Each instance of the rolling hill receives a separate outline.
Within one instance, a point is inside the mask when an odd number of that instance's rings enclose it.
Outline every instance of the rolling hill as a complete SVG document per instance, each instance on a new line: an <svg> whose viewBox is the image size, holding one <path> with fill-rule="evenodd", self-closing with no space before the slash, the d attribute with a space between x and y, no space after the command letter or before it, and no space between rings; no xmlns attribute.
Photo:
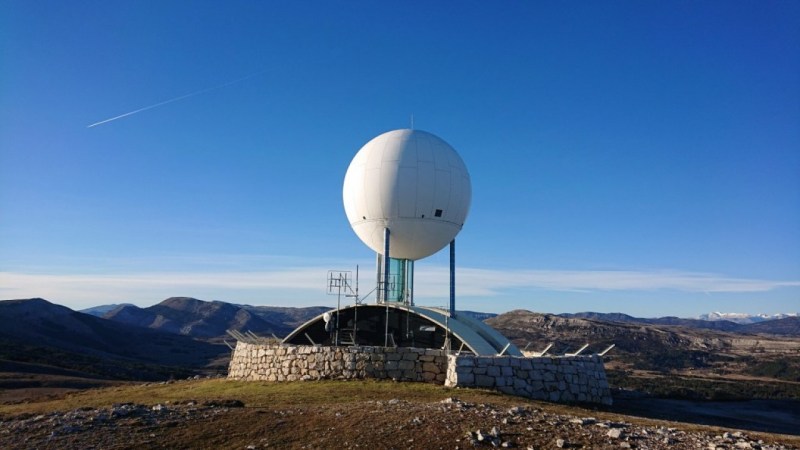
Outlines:
<svg viewBox="0 0 800 450"><path fill-rule="evenodd" d="M732 332L743 334L772 334L779 335L800 336L800 317L779 315L774 318L755 321L734 321L721 318L712 320L706 319L697 319L673 317L647 318L639 318L621 313L609 313L581 312L579 313L570 313L558 314L559 317L568 318L586 319L607 322L627 323L656 325L679 326L689 328L714 330Z"/></svg>
<svg viewBox="0 0 800 450"><path fill-rule="evenodd" d="M0 363L9 361L75 370L81 373L117 379L165 379L171 376L181 377L206 368L213 361L228 352L227 346L198 341L188 337L110 321L75 311L39 298L33 299L0 301Z"/></svg>
<svg viewBox="0 0 800 450"><path fill-rule="evenodd" d="M152 306L143 308L133 305L122 305L107 312L102 317L112 321L187 336L205 339L226 336L226 330L249 331L267 337L274 335L280 337L285 336L297 326L329 309L325 307L294 308L288 307L237 305L220 301L205 301L187 297L172 297Z"/></svg>

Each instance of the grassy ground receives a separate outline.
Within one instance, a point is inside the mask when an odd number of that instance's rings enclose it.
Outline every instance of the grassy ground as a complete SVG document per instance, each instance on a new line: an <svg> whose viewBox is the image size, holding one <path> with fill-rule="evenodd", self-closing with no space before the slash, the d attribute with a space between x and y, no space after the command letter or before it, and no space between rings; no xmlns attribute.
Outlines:
<svg viewBox="0 0 800 450"><path fill-rule="evenodd" d="M570 417L592 417L598 420L629 424L627 429L641 427L678 429L682 432L721 435L726 429L633 417L591 407L549 404L477 389L452 389L433 384L378 381L317 381L286 383L239 382L222 379L115 386L69 393L60 398L13 404L0 404L0 426L22 418L31 424L6 433L6 448L39 448L43 445L61 448L242 448L254 445L258 448L454 448L468 448L463 437L472 430L502 428L505 437L523 447L550 448L559 436L574 444L574 448L619 448L619 443L607 442L604 432L571 423ZM159 404L178 413L157 423L143 416L124 418L112 425L107 422L84 421L62 436L58 435L59 424L73 412L54 418L53 411L105 411L121 403L142 404L145 412ZM749 436L800 449L800 437L749 432ZM506 409L520 407L537 413L505 421ZM442 401L452 397L475 406L460 410L445 405ZM230 404L234 400L243 403L244 407L208 409L201 406L210 404ZM669 448L692 448L691 440ZM196 412L186 404L198 404ZM4 438L0 434L0 448Z"/></svg>
<svg viewBox="0 0 800 450"><path fill-rule="evenodd" d="M225 400L239 400L249 407L265 407L278 408L295 406L300 404L308 406L344 404L368 400L387 401L394 398L401 398L406 401L428 402L441 400L448 396L457 394L460 398L475 402L519 402L518 398L505 396L497 392L480 390L450 390L437 385L422 383L403 383L370 381L313 381L290 383L251 382L231 381L224 379L213 379L189 382L153 383L85 390L66 394L63 398L16 404L0 404L0 415L27 413L42 413L57 410L65 410L88 407L109 407L116 403L129 402L150 405L214 399Z"/></svg>

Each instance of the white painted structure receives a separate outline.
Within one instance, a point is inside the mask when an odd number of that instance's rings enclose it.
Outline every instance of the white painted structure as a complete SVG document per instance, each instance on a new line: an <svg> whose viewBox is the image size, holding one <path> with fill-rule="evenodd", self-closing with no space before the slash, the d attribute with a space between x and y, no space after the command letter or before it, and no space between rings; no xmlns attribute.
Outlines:
<svg viewBox="0 0 800 450"><path fill-rule="evenodd" d="M343 199L346 215L355 233L366 245L379 254L383 254L385 242L384 230L388 228L391 232L390 258L416 261L436 253L450 243L462 228L467 216L471 201L471 181L464 162L453 148L443 140L432 134L421 130L401 129L381 134L364 145L354 157L346 173L343 188Z"/></svg>
<svg viewBox="0 0 800 450"><path fill-rule="evenodd" d="M471 182L466 166L456 151L442 139L428 132L409 129L400 129L384 133L367 142L355 155L345 175L343 186L343 203L348 220L358 237L376 253L376 305L365 305L357 299L355 304L318 317L302 325L283 340L284 344L303 345L375 345L463 350L479 355L507 354L521 356L521 352L504 337L485 324L455 310L455 238L462 228L469 211L471 200ZM414 262L437 252L450 244L450 310L414 306Z"/></svg>

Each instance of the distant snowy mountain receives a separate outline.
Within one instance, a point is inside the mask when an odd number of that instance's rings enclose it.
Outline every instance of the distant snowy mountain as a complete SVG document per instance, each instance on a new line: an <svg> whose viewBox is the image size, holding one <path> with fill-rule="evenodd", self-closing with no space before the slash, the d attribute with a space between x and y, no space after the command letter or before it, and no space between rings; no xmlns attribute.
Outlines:
<svg viewBox="0 0 800 450"><path fill-rule="evenodd" d="M798 313L784 313L772 315L762 314L754 315L743 313L733 313L711 312L713 313L703 314L698 317L698 319L708 321L728 321L741 324L750 324L773 320L783 319L790 317L796 317L800 316Z"/></svg>

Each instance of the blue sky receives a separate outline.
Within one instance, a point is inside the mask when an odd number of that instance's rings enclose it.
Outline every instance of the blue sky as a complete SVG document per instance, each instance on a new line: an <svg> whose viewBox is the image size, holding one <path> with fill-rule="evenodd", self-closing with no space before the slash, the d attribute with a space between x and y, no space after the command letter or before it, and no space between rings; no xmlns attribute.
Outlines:
<svg viewBox="0 0 800 450"><path fill-rule="evenodd" d="M800 3L784 1L460 2L349 2L9 1L0 7L0 299L40 297L75 308L126 301L145 306L179 295L238 303L297 306L335 304L323 291L328 269L361 270L362 292L373 279L374 256L349 228L341 202L342 179L353 155L373 136L411 124L442 137L459 152L471 173L474 202L458 241L458 308L497 312L520 308L543 312L618 311L641 316L692 316L711 311L771 313L800 311L800 26ZM417 263L418 304L447 305L447 250ZM143 108L135 114L92 125Z"/></svg>

